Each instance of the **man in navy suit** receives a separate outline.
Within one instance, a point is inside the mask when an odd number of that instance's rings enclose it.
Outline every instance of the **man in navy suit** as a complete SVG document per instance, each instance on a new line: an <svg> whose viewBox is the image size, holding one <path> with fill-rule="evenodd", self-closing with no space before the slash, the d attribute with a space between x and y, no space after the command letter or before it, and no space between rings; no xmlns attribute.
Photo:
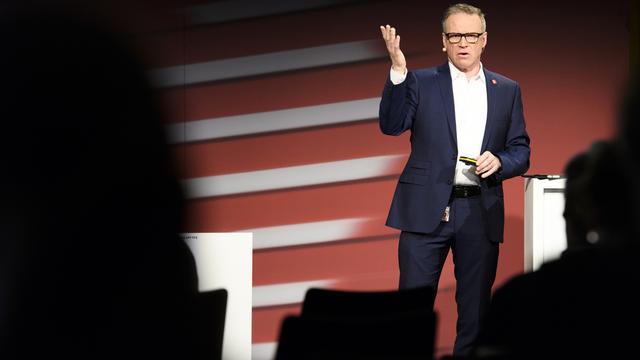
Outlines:
<svg viewBox="0 0 640 360"><path fill-rule="evenodd" d="M405 57L400 49L400 37L392 26L380 26L392 63L390 76L385 85L380 106L380 126L383 134L398 135L411 129L411 154L398 182L386 225L402 230L399 243L400 288L431 286L436 290L446 256L451 248L455 267L458 319L454 356L466 356L473 347L489 303L497 266L499 243L503 241L504 209L502 181L523 174L529 167L529 138L526 132L519 85L512 80L483 68L480 58L487 41L486 22L481 9L465 4L456 4L447 9L443 18L443 51L449 56L446 64L432 68L408 71ZM477 164L467 164L458 160L460 156L474 158Z"/></svg>

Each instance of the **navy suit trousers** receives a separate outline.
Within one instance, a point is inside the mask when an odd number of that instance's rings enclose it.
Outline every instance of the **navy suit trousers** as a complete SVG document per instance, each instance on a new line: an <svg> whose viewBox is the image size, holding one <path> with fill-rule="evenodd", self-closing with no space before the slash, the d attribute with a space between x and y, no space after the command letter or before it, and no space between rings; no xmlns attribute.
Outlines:
<svg viewBox="0 0 640 360"><path fill-rule="evenodd" d="M454 347L454 356L465 356L469 354L480 330L490 301L492 285L495 279L499 249L499 244L489 240L480 196L465 198L455 198L450 201L450 221L440 223L434 232L426 234L403 231L400 236L399 247L400 289L424 286L430 286L437 290L441 272L450 248L453 256L456 285L456 299L458 316L457 325L457 335Z"/></svg>

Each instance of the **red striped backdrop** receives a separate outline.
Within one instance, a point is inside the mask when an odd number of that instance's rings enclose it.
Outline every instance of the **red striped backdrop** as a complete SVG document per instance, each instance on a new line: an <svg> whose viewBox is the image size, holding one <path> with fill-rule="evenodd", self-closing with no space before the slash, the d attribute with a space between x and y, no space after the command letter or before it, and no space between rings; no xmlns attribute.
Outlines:
<svg viewBox="0 0 640 360"><path fill-rule="evenodd" d="M184 180L211 177L214 185L223 175L239 174L254 185L287 182L285 187L263 190L190 198L187 232L218 232L300 225L328 221L321 231L336 231L333 235L302 245L259 249L254 252L254 286L260 296L279 289L268 286L323 280L330 287L365 290L395 288L397 284L397 232L383 225L403 158L379 161L380 171L356 179L300 186L291 185L313 168L295 168L302 165L327 164L329 174L339 161L409 154L408 133L396 138L380 135L374 107L366 118L329 124L174 143L172 147ZM486 67L521 82L527 125L532 141L532 173L560 173L569 158L595 140L612 134L618 95L628 67L628 39L624 1L595 5L574 5L548 1L524 2L491 1L475 3L487 13L489 40L483 62ZM330 6L193 24L193 11L206 12L204 6L225 2L184 1L170 11L140 12L135 16L147 16L149 30L140 37L154 72L171 68L190 73L190 65L229 60L233 70L242 58L354 42L361 43L379 39L378 25L390 23L398 28L410 68L433 66L446 61L440 49L440 16L449 1L336 1ZM364 59L215 80L197 81L175 86L158 86L169 123L184 128L200 120L209 120L214 128L226 117L248 114L250 121L261 121L270 112L380 97L390 64L375 51L383 51L381 39ZM505 184L506 216L505 242L501 248L497 285L523 269L523 180L514 178ZM454 277L450 261L443 272L436 308L439 318L437 346L439 355L450 352L455 334ZM256 345L276 342L282 316L299 311L299 303L266 303L253 309L253 341ZM300 60L301 52L291 52L289 57L271 57L283 66ZM265 173L251 172L280 169L286 178L267 180ZM356 166L327 176L357 176L362 173ZM285 227L277 236L294 243ZM344 229L330 221L347 221ZM266 64L254 61L251 65L259 68Z"/></svg>

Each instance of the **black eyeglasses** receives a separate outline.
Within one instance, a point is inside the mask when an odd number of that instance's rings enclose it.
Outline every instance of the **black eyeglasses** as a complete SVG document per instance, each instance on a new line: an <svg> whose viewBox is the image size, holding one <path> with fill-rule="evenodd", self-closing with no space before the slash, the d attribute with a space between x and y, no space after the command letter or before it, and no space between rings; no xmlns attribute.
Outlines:
<svg viewBox="0 0 640 360"><path fill-rule="evenodd" d="M455 44L460 43L463 37L464 37L467 42L468 43L473 44L477 43L479 39L484 33L484 32L480 33L446 33L444 34L447 39L450 43Z"/></svg>

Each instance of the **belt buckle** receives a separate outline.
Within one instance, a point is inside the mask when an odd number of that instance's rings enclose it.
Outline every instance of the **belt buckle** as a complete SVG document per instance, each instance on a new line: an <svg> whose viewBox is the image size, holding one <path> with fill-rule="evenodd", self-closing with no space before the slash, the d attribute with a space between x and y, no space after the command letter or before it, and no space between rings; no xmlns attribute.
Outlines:
<svg viewBox="0 0 640 360"><path fill-rule="evenodd" d="M459 185L455 185L453 191L453 193L454 197L465 198L473 196L480 194L479 193L477 188L473 186Z"/></svg>

